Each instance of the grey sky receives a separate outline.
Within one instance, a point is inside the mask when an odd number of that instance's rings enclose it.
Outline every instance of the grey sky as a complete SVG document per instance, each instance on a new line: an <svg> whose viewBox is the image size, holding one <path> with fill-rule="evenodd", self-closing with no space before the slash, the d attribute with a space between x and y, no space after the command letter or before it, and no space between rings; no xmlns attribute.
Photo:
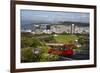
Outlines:
<svg viewBox="0 0 100 73"><path fill-rule="evenodd" d="M21 19L22 23L29 22L36 23L40 22L38 23L43 22L41 23L45 22L46 24L46 22L51 23L56 23L60 22L67 21L79 22L88 23L89 21L90 14L89 13L85 13L81 12L82 13L78 12L63 12L57 11L59 12L49 11L44 11L30 10L21 10Z"/></svg>

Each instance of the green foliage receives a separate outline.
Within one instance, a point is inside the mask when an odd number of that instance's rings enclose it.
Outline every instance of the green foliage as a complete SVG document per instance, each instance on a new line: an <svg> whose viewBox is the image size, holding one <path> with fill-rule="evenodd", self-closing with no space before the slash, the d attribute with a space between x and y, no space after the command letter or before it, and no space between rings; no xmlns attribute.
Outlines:
<svg viewBox="0 0 100 73"><path fill-rule="evenodd" d="M51 34L53 35L57 33L53 32Z"/></svg>
<svg viewBox="0 0 100 73"><path fill-rule="evenodd" d="M33 39L26 37L21 37L21 48L28 47L30 47L32 45L32 41L31 40Z"/></svg>
<svg viewBox="0 0 100 73"><path fill-rule="evenodd" d="M42 51L40 59L41 62L47 61L51 61L56 60L59 58L59 55L48 54L48 50L50 47L46 45L42 46Z"/></svg>
<svg viewBox="0 0 100 73"><path fill-rule="evenodd" d="M49 61L55 61L59 59L59 55L50 54L47 59Z"/></svg>
<svg viewBox="0 0 100 73"><path fill-rule="evenodd" d="M49 35L46 37L40 39L48 43L49 42L55 42L54 36L53 35Z"/></svg>
<svg viewBox="0 0 100 73"><path fill-rule="evenodd" d="M68 33L65 32L65 31L61 34L63 35L67 35Z"/></svg>
<svg viewBox="0 0 100 73"><path fill-rule="evenodd" d="M21 51L21 58L22 62L43 62L56 60L60 57L57 55L48 54L48 50L50 47L45 45L45 41L43 45L42 43L42 46L38 46L39 49L41 49L41 53L37 55L33 54L32 50L36 48L31 47L27 48L22 48Z"/></svg>
<svg viewBox="0 0 100 73"><path fill-rule="evenodd" d="M51 35L48 37L49 41L50 42L54 42L55 40L53 35Z"/></svg>
<svg viewBox="0 0 100 73"><path fill-rule="evenodd" d="M85 45L83 44L88 44L88 37L86 36L80 36L78 40L80 44Z"/></svg>
<svg viewBox="0 0 100 73"><path fill-rule="evenodd" d="M21 32L21 37L30 37L30 38L34 35L32 33L28 32Z"/></svg>
<svg viewBox="0 0 100 73"><path fill-rule="evenodd" d="M31 41L32 41L32 43L31 47L33 47L42 46L42 42L37 38L35 38L33 37Z"/></svg>
<svg viewBox="0 0 100 73"><path fill-rule="evenodd" d="M40 56L40 60L41 62L46 61L47 61L48 56L48 52L49 46L45 45L45 43L44 41L42 45L44 45L39 48L41 48L41 52L42 52Z"/></svg>
<svg viewBox="0 0 100 73"><path fill-rule="evenodd" d="M22 62L40 62L41 58L41 54L43 53L37 54L35 54L31 51L35 49L35 48L30 47L28 48L22 48L21 51L21 58Z"/></svg>
<svg viewBox="0 0 100 73"><path fill-rule="evenodd" d="M22 63L23 61L26 62L32 62L35 57L34 55L33 57L32 48L24 48L22 49L21 50L21 57Z"/></svg>

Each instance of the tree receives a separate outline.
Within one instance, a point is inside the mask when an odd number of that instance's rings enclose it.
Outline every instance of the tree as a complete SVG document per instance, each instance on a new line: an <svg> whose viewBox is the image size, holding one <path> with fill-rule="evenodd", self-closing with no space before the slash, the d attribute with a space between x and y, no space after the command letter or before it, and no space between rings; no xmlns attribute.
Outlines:
<svg viewBox="0 0 100 73"><path fill-rule="evenodd" d="M55 41L54 36L52 35L47 36L49 37L45 37L41 39L44 40L46 42L50 42Z"/></svg>
<svg viewBox="0 0 100 73"><path fill-rule="evenodd" d="M45 41L38 39L40 38L34 37L30 38L26 37L23 37L21 41L22 45L21 54L21 62L43 62L53 60L57 60L59 56L58 55L54 55L48 54L48 50L50 47L46 45ZM32 51L39 49L40 53L38 54L36 54ZM53 37L51 36L49 36L49 40L53 39Z"/></svg>
<svg viewBox="0 0 100 73"><path fill-rule="evenodd" d="M21 61L24 62L31 62L35 60L35 57L32 52L32 48L24 48L22 49L21 50Z"/></svg>
<svg viewBox="0 0 100 73"><path fill-rule="evenodd" d="M61 34L63 35L67 35L67 33L65 31Z"/></svg>
<svg viewBox="0 0 100 73"><path fill-rule="evenodd" d="M21 37L21 48L30 47L32 44L32 39L28 37Z"/></svg>
<svg viewBox="0 0 100 73"><path fill-rule="evenodd" d="M59 59L59 55L52 54L48 54L48 51L50 47L46 45L42 46L42 52L40 56L40 62L53 61L58 60Z"/></svg>
<svg viewBox="0 0 100 73"><path fill-rule="evenodd" d="M32 43L31 47L35 47L42 46L42 45L41 41L37 38L32 37L34 38L32 38Z"/></svg>

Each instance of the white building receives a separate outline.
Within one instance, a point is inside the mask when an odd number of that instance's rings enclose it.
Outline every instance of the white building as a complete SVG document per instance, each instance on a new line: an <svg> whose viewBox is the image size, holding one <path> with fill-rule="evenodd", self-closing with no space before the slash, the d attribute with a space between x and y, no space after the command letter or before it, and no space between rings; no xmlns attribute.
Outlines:
<svg viewBox="0 0 100 73"><path fill-rule="evenodd" d="M21 32L30 32L32 31L28 29L26 30L21 30Z"/></svg>
<svg viewBox="0 0 100 73"><path fill-rule="evenodd" d="M60 33L67 32L65 33L70 33L71 31L71 26L69 25L52 25L50 30L51 32Z"/></svg>
<svg viewBox="0 0 100 73"><path fill-rule="evenodd" d="M80 26L75 26L75 33L89 33L89 27L88 26L84 27Z"/></svg>
<svg viewBox="0 0 100 73"><path fill-rule="evenodd" d="M52 25L50 30L51 32L60 33L66 32L67 33L73 33L71 34L77 33L81 33L79 34L84 33L89 33L89 26L80 26L73 24L71 25Z"/></svg>

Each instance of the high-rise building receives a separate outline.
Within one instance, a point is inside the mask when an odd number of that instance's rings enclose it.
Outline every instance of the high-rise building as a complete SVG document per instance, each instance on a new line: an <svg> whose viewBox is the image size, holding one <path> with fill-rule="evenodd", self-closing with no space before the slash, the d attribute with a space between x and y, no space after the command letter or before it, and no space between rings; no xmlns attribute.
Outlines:
<svg viewBox="0 0 100 73"><path fill-rule="evenodd" d="M74 34L75 28L75 24L72 24L71 27L71 33Z"/></svg>

